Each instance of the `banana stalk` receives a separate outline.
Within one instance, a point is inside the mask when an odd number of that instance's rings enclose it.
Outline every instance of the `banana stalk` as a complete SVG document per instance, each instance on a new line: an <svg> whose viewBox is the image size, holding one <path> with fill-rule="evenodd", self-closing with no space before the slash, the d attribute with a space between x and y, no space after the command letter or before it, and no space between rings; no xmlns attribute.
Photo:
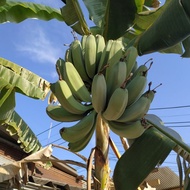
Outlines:
<svg viewBox="0 0 190 190"><path fill-rule="evenodd" d="M100 112L97 117L96 128L96 141L95 160L95 176L96 180L94 182L94 189L99 190L108 190L109 188L109 180L110 172L108 155L109 147L109 129L107 125L102 119Z"/></svg>

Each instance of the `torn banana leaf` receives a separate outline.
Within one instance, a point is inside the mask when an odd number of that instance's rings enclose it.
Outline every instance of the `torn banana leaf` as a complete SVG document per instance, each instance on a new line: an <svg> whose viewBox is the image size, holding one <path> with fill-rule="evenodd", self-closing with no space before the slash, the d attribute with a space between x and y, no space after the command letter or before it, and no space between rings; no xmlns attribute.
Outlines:
<svg viewBox="0 0 190 190"><path fill-rule="evenodd" d="M97 1L91 0L83 0L84 3L87 8L89 13L89 17L99 28L103 28L105 22L104 20L106 9L106 5L107 7L108 0L95 0Z"/></svg>
<svg viewBox="0 0 190 190"><path fill-rule="evenodd" d="M142 55L154 52L163 50L175 45L176 44L183 41L185 39L190 35L190 9L187 7L190 7L190 1L188 0L181 0L183 1L176 0L172 0L168 5L162 13L156 20L140 37L138 43L138 51L139 55Z"/></svg>
<svg viewBox="0 0 190 190"><path fill-rule="evenodd" d="M114 170L113 181L114 179L115 189L118 190L136 190L138 187L151 172L156 166L162 164L163 162L167 157L171 151L176 145L176 143L171 140L166 136L159 131L154 127L151 127L145 131L140 137L136 139L129 149L124 153L118 161Z"/></svg>
<svg viewBox="0 0 190 190"><path fill-rule="evenodd" d="M106 40L106 41L110 39L117 39L124 35L127 30L133 25L134 25L135 13L136 15L137 11L136 5L134 0L127 0L129 1L123 0L116 1L114 0L109 0L106 9L105 19L104 30L103 35Z"/></svg>
<svg viewBox="0 0 190 190"><path fill-rule="evenodd" d="M66 4L65 6L61 8L61 13L64 20L66 24L72 28L73 28L73 30L81 35L85 35L90 34L90 31L86 22L84 18L84 16L79 4L77 0L66 0Z"/></svg>
<svg viewBox="0 0 190 190"><path fill-rule="evenodd" d="M39 99L45 99L46 96L49 91L49 82L48 82L42 78L28 70L14 63L2 58L0 58L0 80L4 81L3 82L3 83L0 83L0 89L2 84L5 83L5 82L14 86L16 91L32 98Z"/></svg>
<svg viewBox="0 0 190 190"><path fill-rule="evenodd" d="M35 18L47 21L52 19L56 19L60 21L64 21L62 16L60 10L47 6L39 4L28 2L9 1L8 0L5 4L5 0L3 0L3 1L0 5L3 5L1 6L0 7L0 23L9 22L18 23L23 21L26 19L31 18Z"/></svg>
<svg viewBox="0 0 190 190"><path fill-rule="evenodd" d="M6 85L0 92L0 123L4 122L6 119L10 117L10 116L13 112L16 104L15 99L15 91L14 87L10 85Z"/></svg>
<svg viewBox="0 0 190 190"><path fill-rule="evenodd" d="M10 136L16 136L17 141L20 145L20 146L24 151L28 153L32 153L37 151L42 148L42 147L37 137L23 119L14 111L13 112L10 116L0 127L5 127L7 132L9 132Z"/></svg>

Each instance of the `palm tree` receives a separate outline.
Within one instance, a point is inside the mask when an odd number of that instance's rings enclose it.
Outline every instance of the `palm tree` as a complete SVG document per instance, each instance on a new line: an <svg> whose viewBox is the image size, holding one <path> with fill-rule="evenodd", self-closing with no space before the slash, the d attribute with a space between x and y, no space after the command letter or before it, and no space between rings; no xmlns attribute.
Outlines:
<svg viewBox="0 0 190 190"><path fill-rule="evenodd" d="M0 23L9 22L14 22L18 23L30 18L36 18L44 20L56 19L65 23L81 36L92 34L94 35L99 34L103 36L106 42L111 40L121 39L125 48L132 46L137 48L139 56L158 51L167 53L170 52L181 54L182 57L189 57L189 49L190 21L189 17L190 13L188 0L167 0L163 6L159 6L159 1L155 0L148 0L110 1L106 0L90 1L83 0L89 14L89 18L94 22L94 26L89 27L86 22L82 10L78 1L71 0L62 1L66 4L59 10L43 5L25 2L7 1L5 0L0 2ZM167 131L156 116L147 116L149 123L156 128L148 130L136 140L132 147L119 159L115 172L114 179L116 189L126 189L135 190L138 186L157 164L158 162L162 163L165 159L171 150L175 150L181 156L189 162L189 157L183 156L190 153L189 147L181 141L180 137L173 131ZM50 84L46 81L38 76L27 78L23 76L19 66L7 60L0 59L0 75L2 79L1 86L1 94L0 106L10 107L1 114L1 122L3 125L14 111L14 102L10 103L7 98L11 99L13 92L22 93L29 97L41 99L45 98L50 89ZM100 183L95 180L95 189L108 189L109 177L108 149L112 139L109 138L109 128L98 116L98 122L96 126L96 138L99 138L96 142L95 157L95 176ZM141 161L135 161L137 153L143 155ZM130 176L135 175L137 170L139 174L132 183ZM32 84L33 88L27 88L27 85L20 85L22 82ZM147 159L148 154L148 167L144 163ZM36 81L42 81L43 85L39 85ZM11 78L18 78L15 83ZM158 141L162 135L162 142ZM124 161L126 162L125 167L122 166ZM130 164L133 159L135 164ZM102 125L106 130L102 131ZM139 172L138 167L142 166ZM158 155L164 149L165 151ZM151 145L149 142L153 142Z"/></svg>

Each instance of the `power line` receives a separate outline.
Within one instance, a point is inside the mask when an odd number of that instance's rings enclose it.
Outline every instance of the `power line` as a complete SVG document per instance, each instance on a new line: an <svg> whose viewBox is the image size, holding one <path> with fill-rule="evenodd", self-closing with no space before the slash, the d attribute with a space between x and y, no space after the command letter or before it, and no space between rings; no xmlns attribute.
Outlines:
<svg viewBox="0 0 190 190"><path fill-rule="evenodd" d="M171 125L173 126L166 126L164 127L173 128L190 128L190 125L181 125L175 126Z"/></svg>
<svg viewBox="0 0 190 190"><path fill-rule="evenodd" d="M42 134L44 134L44 133L49 131L49 128L37 134L36 136L38 136ZM51 127L51 129L55 128L56 127L61 124L63 124L61 123L63 122L59 123Z"/></svg>
<svg viewBox="0 0 190 190"><path fill-rule="evenodd" d="M160 107L154 108L150 108L150 110L157 110L170 109L177 109L186 108L190 108L190 105L183 105L185 106L180 106L166 107Z"/></svg>
<svg viewBox="0 0 190 190"><path fill-rule="evenodd" d="M162 115L164 116L161 115L160 117L180 117L189 116L190 114L177 114L173 115Z"/></svg>
<svg viewBox="0 0 190 190"><path fill-rule="evenodd" d="M178 121L180 122L175 121L173 122L164 122L164 124L175 124L186 123L190 123L190 121Z"/></svg>
<svg viewBox="0 0 190 190"><path fill-rule="evenodd" d="M64 140L62 138L58 138L60 139L57 139L45 145L44 146L44 147L54 143L60 140Z"/></svg>

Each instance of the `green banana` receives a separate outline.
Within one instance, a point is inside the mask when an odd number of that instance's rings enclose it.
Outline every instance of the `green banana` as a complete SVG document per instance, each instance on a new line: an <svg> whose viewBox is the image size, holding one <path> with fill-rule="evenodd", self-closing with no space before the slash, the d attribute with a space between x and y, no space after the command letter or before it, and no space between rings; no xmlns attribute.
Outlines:
<svg viewBox="0 0 190 190"><path fill-rule="evenodd" d="M74 114L83 114L88 111L92 109L92 105L86 105L79 102L75 99L68 85L65 80L58 80L57 82L53 83L51 83L50 88L53 93L54 93L57 98L57 99L61 105L65 109L69 112L73 113Z"/></svg>
<svg viewBox="0 0 190 190"><path fill-rule="evenodd" d="M114 121L108 121L108 124L111 130L112 131L116 134L120 136L120 137L124 137L130 139L134 139L140 137L149 126L149 124L144 123L140 120L139 120L132 122L128 122L124 123L123 121L123 123Z"/></svg>
<svg viewBox="0 0 190 190"><path fill-rule="evenodd" d="M150 89L144 93L138 100L126 108L124 112L120 118L116 120L118 121L116 122L128 122L135 121L135 120L143 118L148 111L150 107L150 105L153 99L155 94L155 90L150 90Z"/></svg>
<svg viewBox="0 0 190 190"><path fill-rule="evenodd" d="M66 50L65 55L65 61L72 62L73 62L71 51L71 48L70 47Z"/></svg>
<svg viewBox="0 0 190 190"><path fill-rule="evenodd" d="M65 62L64 75L65 80L69 87L71 91L75 98L79 100L79 101L86 102L91 102L91 98L90 93L86 87L80 75L74 66L71 62Z"/></svg>
<svg viewBox="0 0 190 190"><path fill-rule="evenodd" d="M134 74L134 73L138 68L138 62L136 60L135 64L132 69L131 73Z"/></svg>
<svg viewBox="0 0 190 190"><path fill-rule="evenodd" d="M88 35L83 35L81 39L81 43L82 53L84 56L85 48L86 40Z"/></svg>
<svg viewBox="0 0 190 190"><path fill-rule="evenodd" d="M46 107L46 112L49 117L54 120L60 122L71 122L80 120L88 113L80 114L82 115L76 114L74 114L69 112L60 105L51 105L51 104Z"/></svg>
<svg viewBox="0 0 190 190"><path fill-rule="evenodd" d="M146 86L147 82L147 78L144 76L138 75L130 81L129 82L126 86L126 89L128 89L128 105L130 105L136 101L142 94Z"/></svg>
<svg viewBox="0 0 190 190"><path fill-rule="evenodd" d="M96 44L97 42L96 48L97 46L96 51L96 62L97 68L100 61L102 53L105 47L105 42L104 37L98 34L96 36Z"/></svg>
<svg viewBox="0 0 190 190"><path fill-rule="evenodd" d="M136 58L137 60L138 54L137 50L134 46L130 46L129 49L128 47L124 55L124 58L126 62L127 66L127 77L130 76L132 70L136 63Z"/></svg>
<svg viewBox="0 0 190 190"><path fill-rule="evenodd" d="M63 59L59 58L56 63L56 69L59 79L59 80L63 80L64 78L64 67L65 61Z"/></svg>
<svg viewBox="0 0 190 190"><path fill-rule="evenodd" d="M149 66L149 67L145 66L147 65L145 64L151 60L153 59L150 59L142 65L139 66L135 71L134 73L133 71L133 74L131 78L131 80L137 76L138 75L144 76L147 77L148 73L148 71L151 67L153 63L152 61Z"/></svg>
<svg viewBox="0 0 190 190"><path fill-rule="evenodd" d="M137 76L137 75L144 76L146 77L148 72L147 73L148 69L146 65L140 65L133 74L130 80L131 80Z"/></svg>
<svg viewBox="0 0 190 190"><path fill-rule="evenodd" d="M109 67L110 67L116 63L122 58L123 54L123 46L121 41L119 40L114 40L112 43L109 53L108 60Z"/></svg>
<svg viewBox="0 0 190 190"><path fill-rule="evenodd" d="M70 127L64 127L61 129L60 130L60 134L63 139L71 143L74 143L81 140L82 139L94 128L94 124L96 120L96 115L98 114L94 111L93 111L86 116L82 118L79 122L74 125Z"/></svg>
<svg viewBox="0 0 190 190"><path fill-rule="evenodd" d="M85 51L84 55L85 65L86 71L88 75L91 79L93 78L96 72L96 48L97 50L96 45L96 40L94 35L90 34L91 35L88 35L86 40L85 47Z"/></svg>
<svg viewBox="0 0 190 190"><path fill-rule="evenodd" d="M126 108L128 101L128 90L124 88L118 87L120 88L115 89L115 90L111 96L108 103L106 110L103 112L102 116L107 120L117 120L123 113Z"/></svg>
<svg viewBox="0 0 190 190"><path fill-rule="evenodd" d="M110 72L106 73L107 92L108 96L112 94L115 89L121 86L122 86L122 85L126 79L126 63L124 61L120 61L115 64L111 66L109 71ZM107 69L109 68L106 68L106 72L108 71ZM108 99L110 98L109 96Z"/></svg>
<svg viewBox="0 0 190 190"><path fill-rule="evenodd" d="M81 51L83 51L81 46L81 42L78 40L74 40L71 45L70 49L72 56L73 63L76 69L80 75L83 81L88 81L90 80L86 72L85 66L83 52Z"/></svg>
<svg viewBox="0 0 190 190"><path fill-rule="evenodd" d="M95 110L97 113L102 112L105 108L106 104L107 92L107 87L104 75L101 73L99 73L95 75L92 82L91 92L92 98L92 105Z"/></svg>
<svg viewBox="0 0 190 190"><path fill-rule="evenodd" d="M111 48L113 41L114 40L109 40L106 44L101 56L98 66L97 73L101 72L108 63L109 52Z"/></svg>
<svg viewBox="0 0 190 190"><path fill-rule="evenodd" d="M71 143L68 144L69 149L73 152L78 152L83 150L89 143L94 133L95 129L95 122L94 125L91 129L88 134L78 141Z"/></svg>

